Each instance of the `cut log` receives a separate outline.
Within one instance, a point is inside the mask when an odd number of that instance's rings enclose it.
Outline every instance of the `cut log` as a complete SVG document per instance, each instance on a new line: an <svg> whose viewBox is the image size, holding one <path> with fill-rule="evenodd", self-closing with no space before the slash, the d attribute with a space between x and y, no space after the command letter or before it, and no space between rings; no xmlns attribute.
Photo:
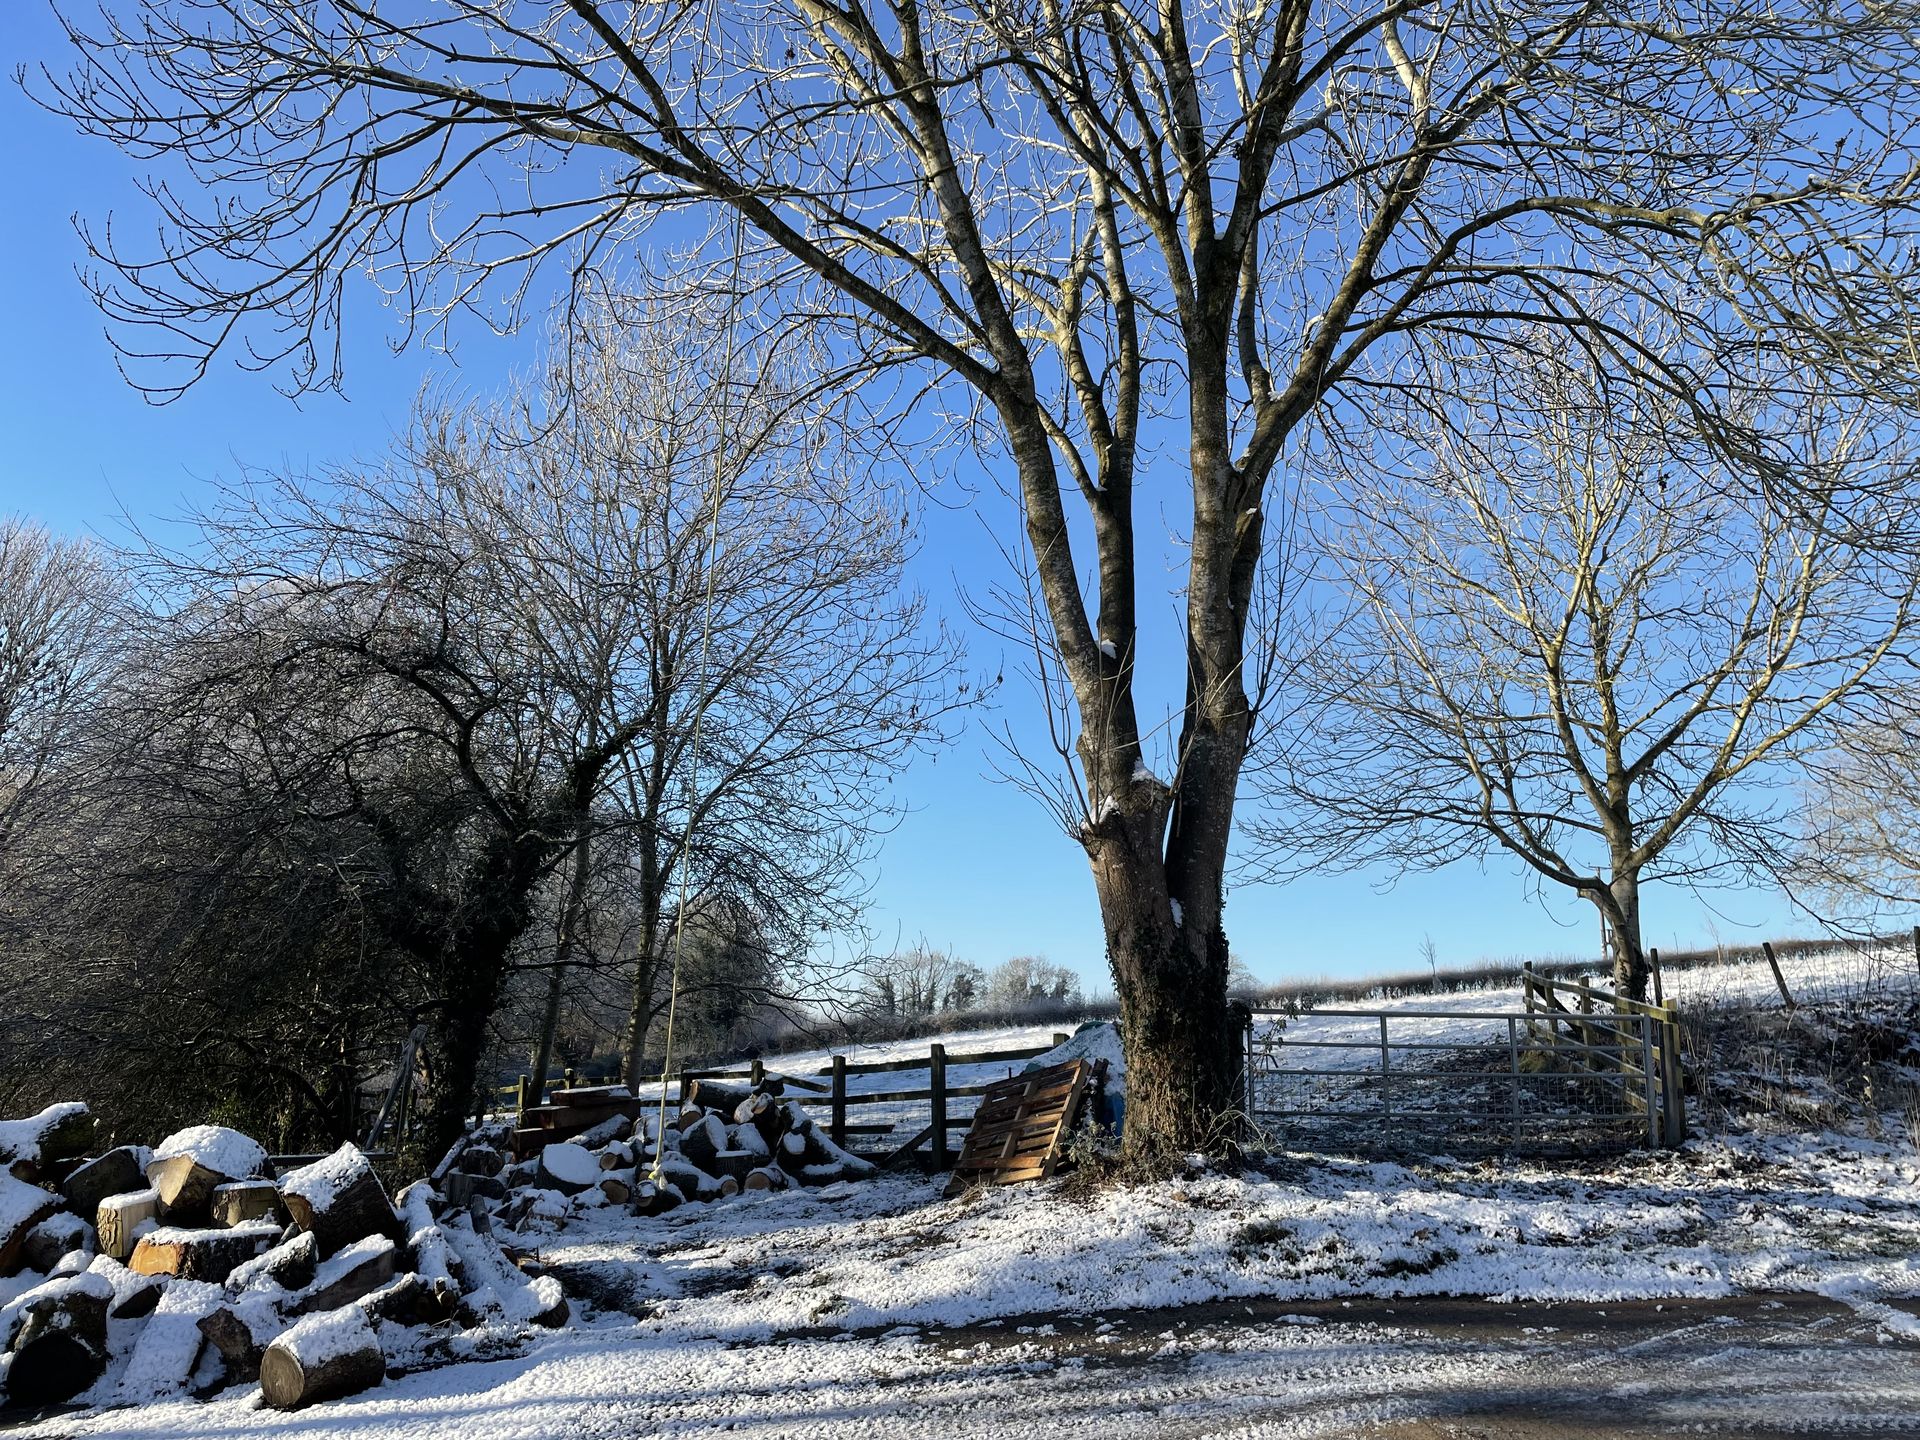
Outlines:
<svg viewBox="0 0 1920 1440"><path fill-rule="evenodd" d="M632 1197L632 1184L633 1170L606 1172L599 1183L599 1189L609 1203L616 1205L628 1204Z"/></svg>
<svg viewBox="0 0 1920 1440"><path fill-rule="evenodd" d="M224 1283L237 1267L266 1251L279 1236L279 1228L269 1224L224 1228L189 1229L167 1226L148 1231L139 1241L127 1263L129 1268L139 1274L162 1275L217 1284Z"/></svg>
<svg viewBox="0 0 1920 1440"><path fill-rule="evenodd" d="M140 1319L152 1314L166 1292L166 1281L161 1277L147 1275L117 1291L119 1297L110 1308L109 1317L115 1320Z"/></svg>
<svg viewBox="0 0 1920 1440"><path fill-rule="evenodd" d="M323 1257L331 1256L348 1245L372 1235L383 1235L396 1241L404 1238L404 1227L370 1163L357 1146L348 1143L321 1160L292 1172L280 1181L280 1194L295 1224L316 1236Z"/></svg>
<svg viewBox="0 0 1920 1440"><path fill-rule="evenodd" d="M578 1194L597 1184L599 1165L593 1155L581 1146L570 1143L559 1143L546 1146L540 1152L536 1185L568 1195Z"/></svg>
<svg viewBox="0 0 1920 1440"><path fill-rule="evenodd" d="M239 1266L229 1275L226 1284L228 1295L235 1296L250 1291L267 1293L302 1291L314 1282L319 1259L318 1243L310 1233L301 1233L290 1239L284 1239L254 1259Z"/></svg>
<svg viewBox="0 0 1920 1440"><path fill-rule="evenodd" d="M765 1163L767 1158L765 1154L744 1150L726 1150L718 1151L706 1167L709 1173L720 1179L731 1179L737 1182L743 1182L750 1171Z"/></svg>
<svg viewBox="0 0 1920 1440"><path fill-rule="evenodd" d="M267 1178L224 1183L214 1188L211 1200L211 1218L216 1225L229 1227L269 1219L284 1226L287 1219L275 1182Z"/></svg>
<svg viewBox="0 0 1920 1440"><path fill-rule="evenodd" d="M19 1268L26 1239L39 1224L61 1209L60 1197L6 1173L0 1173L0 1276L13 1275Z"/></svg>
<svg viewBox="0 0 1920 1440"><path fill-rule="evenodd" d="M508 1198L509 1191L504 1181L497 1177L456 1172L444 1178L445 1195L448 1205L464 1211L476 1198L497 1203Z"/></svg>
<svg viewBox="0 0 1920 1440"><path fill-rule="evenodd" d="M728 1129L729 1149L752 1154L764 1160L770 1158L772 1152L766 1141L755 1126L749 1123L732 1125Z"/></svg>
<svg viewBox="0 0 1920 1440"><path fill-rule="evenodd" d="M712 1201L737 1193L738 1183L718 1179L682 1157L664 1156L660 1168L661 1176L685 1199L691 1201Z"/></svg>
<svg viewBox="0 0 1920 1440"><path fill-rule="evenodd" d="M634 1097L630 1089L625 1084L612 1084L600 1086L566 1088L553 1090L549 1097L549 1103L579 1108L584 1107L596 1107L631 1101Z"/></svg>
<svg viewBox="0 0 1920 1440"><path fill-rule="evenodd" d="M77 1216L64 1212L56 1212L38 1223L22 1241L20 1253L22 1268L49 1274L69 1254L91 1255L96 1248L93 1228Z"/></svg>
<svg viewBox="0 0 1920 1440"><path fill-rule="evenodd" d="M634 1148L631 1143L624 1141L615 1141L607 1146L600 1154L599 1163L602 1171L612 1171L632 1168L635 1162Z"/></svg>
<svg viewBox="0 0 1920 1440"><path fill-rule="evenodd" d="M102 1253L124 1263L131 1255L145 1230L156 1225L159 1208L159 1191L149 1188L109 1197L99 1203L95 1218L95 1228Z"/></svg>
<svg viewBox="0 0 1920 1440"><path fill-rule="evenodd" d="M570 1310L564 1292L556 1280L548 1276L529 1279L508 1262L497 1243L458 1222L447 1229L447 1239L459 1256L470 1286L457 1311L461 1323L472 1326L503 1317L510 1321L553 1327L565 1324Z"/></svg>
<svg viewBox="0 0 1920 1440"><path fill-rule="evenodd" d="M401 1192L400 1202L408 1230L407 1255L410 1269L419 1276L440 1314L450 1315L459 1301L464 1284L461 1262L450 1246L446 1231L433 1215L431 1203L432 1191L424 1182L417 1182Z"/></svg>
<svg viewBox="0 0 1920 1440"><path fill-rule="evenodd" d="M574 1143L588 1149L596 1149L613 1141L624 1139L632 1133L633 1118L623 1115L617 1115L568 1138Z"/></svg>
<svg viewBox="0 0 1920 1440"><path fill-rule="evenodd" d="M687 1098L693 1103L724 1115L732 1113L751 1096L757 1093L779 1094L783 1091L766 1084L759 1090L748 1084L708 1079L697 1079L690 1084Z"/></svg>
<svg viewBox="0 0 1920 1440"><path fill-rule="evenodd" d="M470 1175L498 1177L505 1168L506 1160L499 1150L490 1145L470 1144L462 1152L455 1167L458 1172Z"/></svg>
<svg viewBox="0 0 1920 1440"><path fill-rule="evenodd" d="M257 1378L267 1341L257 1334L248 1318L234 1308L223 1306L197 1320L198 1328L221 1357L226 1379L233 1384L247 1383Z"/></svg>
<svg viewBox="0 0 1920 1440"><path fill-rule="evenodd" d="M757 1191L776 1190L788 1188L790 1181L786 1173L775 1165L765 1165L748 1172L742 1184L744 1191Z"/></svg>
<svg viewBox="0 0 1920 1440"><path fill-rule="evenodd" d="M107 1314L113 1287L99 1276L81 1275L43 1287L40 1296L22 1297L23 1322L12 1343L12 1356L7 1375L7 1396L12 1405L33 1408L65 1402L93 1385L106 1370Z"/></svg>
<svg viewBox="0 0 1920 1440"><path fill-rule="evenodd" d="M293 1304L290 1314L301 1315L333 1310L357 1301L388 1284L397 1274L397 1247L389 1237L372 1236L338 1252L320 1266L309 1290Z"/></svg>
<svg viewBox="0 0 1920 1440"><path fill-rule="evenodd" d="M776 1145L789 1126L790 1121L786 1108L770 1095L752 1095L734 1111L735 1124L743 1126L751 1125L766 1146L769 1154L774 1153Z"/></svg>
<svg viewBox="0 0 1920 1440"><path fill-rule="evenodd" d="M649 1217L658 1216L684 1203L684 1197L672 1184L643 1180L634 1187L631 1203L633 1213Z"/></svg>
<svg viewBox="0 0 1920 1440"><path fill-rule="evenodd" d="M51 1105L33 1117L0 1123L0 1161L10 1166L18 1162L34 1173L49 1163L84 1156L93 1143L95 1122L84 1102L72 1101Z"/></svg>
<svg viewBox="0 0 1920 1440"><path fill-rule="evenodd" d="M213 1191L220 1185L259 1177L270 1172L265 1148L239 1132L219 1126L196 1126L174 1133L155 1149L147 1170L148 1184L158 1191L161 1217L176 1226L204 1223L209 1219Z"/></svg>
<svg viewBox="0 0 1920 1440"><path fill-rule="evenodd" d="M353 1303L372 1320L385 1320L404 1325L432 1324L447 1318L448 1312L416 1273L405 1273Z"/></svg>
<svg viewBox="0 0 1920 1440"><path fill-rule="evenodd" d="M822 1129L808 1119L804 1125L791 1129L781 1140L776 1163L800 1184L814 1186L831 1184L838 1181L870 1178L878 1169L872 1162L852 1155L835 1145Z"/></svg>
<svg viewBox="0 0 1920 1440"><path fill-rule="evenodd" d="M727 1127L718 1115L708 1114L693 1125L682 1128L680 1150L688 1161L704 1170L708 1168L714 1156L728 1148Z"/></svg>
<svg viewBox="0 0 1920 1440"><path fill-rule="evenodd" d="M109 1197L148 1188L144 1168L152 1156L144 1147L120 1146L84 1162L66 1177L60 1187L69 1211L92 1224L101 1201Z"/></svg>
<svg viewBox="0 0 1920 1440"><path fill-rule="evenodd" d="M385 1376L385 1356L367 1316L359 1308L348 1306L329 1313L310 1316L281 1335L264 1352L260 1366L261 1393L266 1403L274 1409L291 1410L358 1392L379 1384Z"/></svg>

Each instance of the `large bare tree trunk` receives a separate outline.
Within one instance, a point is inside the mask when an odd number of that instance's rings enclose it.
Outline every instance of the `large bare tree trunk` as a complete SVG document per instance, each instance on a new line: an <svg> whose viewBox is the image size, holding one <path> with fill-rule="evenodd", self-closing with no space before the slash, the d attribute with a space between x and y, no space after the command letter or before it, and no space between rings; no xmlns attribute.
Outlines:
<svg viewBox="0 0 1920 1440"><path fill-rule="evenodd" d="M1643 941L1638 871L1629 868L1617 869L1607 889L1607 899L1602 908L1608 919L1612 968L1616 992L1643 1002L1647 996L1651 970Z"/></svg>

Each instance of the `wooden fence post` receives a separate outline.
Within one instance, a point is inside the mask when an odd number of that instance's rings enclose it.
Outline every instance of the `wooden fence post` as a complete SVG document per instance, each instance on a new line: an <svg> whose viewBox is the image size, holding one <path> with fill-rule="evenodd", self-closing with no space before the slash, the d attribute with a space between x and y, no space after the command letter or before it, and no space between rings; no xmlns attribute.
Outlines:
<svg viewBox="0 0 1920 1440"><path fill-rule="evenodd" d="M764 1060L756 1058L750 1062L750 1087L756 1089L764 1082L765 1076Z"/></svg>
<svg viewBox="0 0 1920 1440"><path fill-rule="evenodd" d="M1913 930L1913 947L1916 971L1920 973L1920 925L1914 925Z"/></svg>
<svg viewBox="0 0 1920 1440"><path fill-rule="evenodd" d="M1584 1016L1593 1014L1594 1009L1590 979L1583 975L1578 983L1580 1013ZM1581 1044L1585 1047L1591 1047L1594 1042L1594 1031L1584 1019L1577 1024ZM1584 1068L1591 1071L1599 1069L1594 1057L1589 1050L1583 1049L1577 1062Z"/></svg>
<svg viewBox="0 0 1920 1440"><path fill-rule="evenodd" d="M1052 1037L1052 1045L1056 1048L1066 1043L1072 1036L1066 1032L1053 1032Z"/></svg>
<svg viewBox="0 0 1920 1440"><path fill-rule="evenodd" d="M1656 1006L1664 1006L1663 984L1658 947L1650 947L1648 953L1654 992L1654 1002Z"/></svg>
<svg viewBox="0 0 1920 1440"><path fill-rule="evenodd" d="M524 1073L519 1076L516 1110L517 1114L516 1128L527 1128L526 1113L530 1107L529 1103L531 1086L531 1076Z"/></svg>
<svg viewBox="0 0 1920 1440"><path fill-rule="evenodd" d="M1790 993L1770 941L1762 941L1762 950L1768 962L1785 1007L1790 1011L1796 1008L1794 1000Z"/></svg>
<svg viewBox="0 0 1920 1440"><path fill-rule="evenodd" d="M847 1106L846 1075L846 1059L844 1055L836 1054L831 1057L832 1074L831 1085L830 1135L835 1145L844 1147L846 1140Z"/></svg>
<svg viewBox="0 0 1920 1440"><path fill-rule="evenodd" d="M1661 1027L1661 1086L1664 1115L1664 1145L1676 1148L1684 1142L1687 1135L1683 1089L1683 1073L1681 1053L1681 1033L1676 1006L1666 1005L1663 1010Z"/></svg>
<svg viewBox="0 0 1920 1440"><path fill-rule="evenodd" d="M934 1169L942 1172L950 1167L947 1135L946 1053L943 1044L933 1043L930 1049L930 1088L932 1141Z"/></svg>

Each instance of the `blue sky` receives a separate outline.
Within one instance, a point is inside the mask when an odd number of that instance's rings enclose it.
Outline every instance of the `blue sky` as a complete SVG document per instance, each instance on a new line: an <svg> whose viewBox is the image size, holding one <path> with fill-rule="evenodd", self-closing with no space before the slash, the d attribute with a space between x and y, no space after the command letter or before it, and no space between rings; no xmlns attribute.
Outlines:
<svg viewBox="0 0 1920 1440"><path fill-rule="evenodd" d="M83 257L69 218L78 211L97 226L110 212L129 238L151 230L152 216L132 183L141 169L107 146L75 135L8 84L0 104L8 145L9 203L0 224L0 272L9 282L0 320L0 511L28 514L59 530L121 536L121 512L142 525L179 512L242 464L303 466L378 452L430 377L482 391L499 385L532 355L528 338L462 334L455 355L391 351L398 320L364 293L348 328L347 395L289 400L227 359L179 402L152 408L118 374L101 319L74 272ZM1097 912L1083 857L1030 798L990 778L987 742L977 726L944 753L918 763L902 781L912 811L885 843L874 877L874 922L885 938L926 939L983 964L1033 952L1077 967L1094 990L1107 988ZM1428 934L1443 965L1504 956L1596 953L1598 938L1590 907L1555 897L1542 904L1514 868L1457 865L1381 892L1368 874L1268 887L1238 887L1228 901L1228 931L1235 949L1262 979L1413 968ZM1665 948L1804 932L1782 897L1764 892L1720 892L1701 898L1656 888L1646 897L1647 941ZM1011 526L1012 508L986 487L977 511L931 507L918 580L952 626L967 631L954 582L977 583L994 558L982 525ZM60 64L58 33L42 0L24 0L0 19L0 56L9 75L20 62ZM1030 727L1034 709L1012 672L993 721ZM973 633L970 660L989 673L999 662L1000 642ZM1143 615L1166 616L1170 606L1143 600Z"/></svg>

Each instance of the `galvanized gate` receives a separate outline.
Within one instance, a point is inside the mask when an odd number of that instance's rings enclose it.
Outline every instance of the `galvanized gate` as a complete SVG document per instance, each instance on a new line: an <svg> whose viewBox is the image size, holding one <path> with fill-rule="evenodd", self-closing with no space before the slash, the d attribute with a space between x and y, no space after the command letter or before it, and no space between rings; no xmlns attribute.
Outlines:
<svg viewBox="0 0 1920 1440"><path fill-rule="evenodd" d="M1301 1017L1274 1010L1254 1011L1246 1035L1246 1110L1255 1128L1273 1138L1358 1149L1438 1148L1543 1151L1678 1145L1686 1135L1678 1023L1670 1008L1641 1005L1593 990L1529 978L1523 1009L1473 1011L1433 1008L1316 1009ZM1573 1007L1561 1002L1562 989L1576 996Z"/></svg>

